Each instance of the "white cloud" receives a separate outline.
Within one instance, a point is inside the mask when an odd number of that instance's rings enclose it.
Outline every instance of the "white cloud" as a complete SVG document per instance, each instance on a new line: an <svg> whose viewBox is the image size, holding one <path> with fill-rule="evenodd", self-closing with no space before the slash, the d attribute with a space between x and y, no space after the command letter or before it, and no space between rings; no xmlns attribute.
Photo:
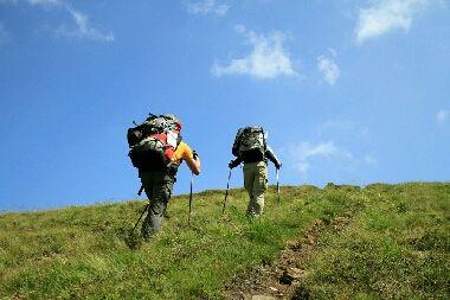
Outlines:
<svg viewBox="0 0 450 300"><path fill-rule="evenodd" d="M28 2L32 5L39 5L50 6L54 6L63 5L63 2L59 0L28 0Z"/></svg>
<svg viewBox="0 0 450 300"><path fill-rule="evenodd" d="M281 150L285 161L285 165L289 166L299 174L303 179L307 179L311 175L326 178L346 176L354 177L357 174L364 171L369 168L373 168L378 166L378 161L370 147L369 129L353 121L352 120L340 120L330 120L318 125L314 141L301 141L288 144L286 148Z"/></svg>
<svg viewBox="0 0 450 300"><path fill-rule="evenodd" d="M378 161L377 160L375 157L370 154L366 154L363 159L364 163L366 163L368 165L376 165Z"/></svg>
<svg viewBox="0 0 450 300"><path fill-rule="evenodd" d="M336 137L336 136L343 137L350 137L354 140L356 137L360 140L365 140L370 139L368 127L362 125L356 122L347 120L339 119L330 120L326 121L319 126L317 135L321 137L331 136Z"/></svg>
<svg viewBox="0 0 450 300"><path fill-rule="evenodd" d="M91 26L89 21L89 17L85 14L70 7L65 8L70 14L76 26L72 29L69 29L64 25L57 29L56 32L59 35L69 37L73 37L82 39L84 38L97 41L107 42L111 42L115 40L115 38L112 32L103 32Z"/></svg>
<svg viewBox="0 0 450 300"><path fill-rule="evenodd" d="M324 77L325 80L328 84L333 85L335 84L340 75L340 70L338 66L335 61L335 59L337 55L336 51L333 49L329 49L329 54L325 55L320 55L317 59L317 67Z"/></svg>
<svg viewBox="0 0 450 300"><path fill-rule="evenodd" d="M450 120L450 110L440 110L436 115L436 119L439 124L442 124L449 120Z"/></svg>
<svg viewBox="0 0 450 300"><path fill-rule="evenodd" d="M0 4L18 4L19 2L26 3L27 3L34 6L38 5L45 6L53 6L62 5L64 4L63 0L0 0Z"/></svg>
<svg viewBox="0 0 450 300"><path fill-rule="evenodd" d="M295 170L300 173L303 177L307 177L312 166L324 166L323 163L327 163L325 166L329 167L333 166L343 170L348 169L355 169L367 166L376 166L378 163L377 159L371 154L356 155L345 148L340 146L337 146L333 140L332 140L315 143L303 142L289 146L286 151L287 157L287 162L294 167Z"/></svg>
<svg viewBox="0 0 450 300"><path fill-rule="evenodd" d="M311 160L315 158L321 159L325 159L336 158L349 160L353 159L353 155L349 152L336 146L332 140L327 142L323 142L316 144L312 144L308 142L303 142L299 144L291 146L288 150L288 154L290 159L297 171L301 173L304 176L306 176L310 168L311 164Z"/></svg>
<svg viewBox="0 0 450 300"><path fill-rule="evenodd" d="M219 77L225 75L246 74L258 79L272 79L281 76L293 76L298 74L294 69L291 61L289 52L285 49L283 43L287 37L281 32L273 32L267 35L259 34L248 30L243 26L236 26L236 30L245 36L247 42L253 46L251 53L245 57L233 59L229 64L223 65L215 63L211 70L214 75Z"/></svg>
<svg viewBox="0 0 450 300"><path fill-rule="evenodd" d="M186 4L188 12L192 14L198 14L203 15L214 14L218 16L224 16L228 11L230 7L229 5L225 4L219 4L214 0L202 0L204 1L190 2Z"/></svg>
<svg viewBox="0 0 450 300"><path fill-rule="evenodd" d="M0 4L17 4L18 0L0 0Z"/></svg>
<svg viewBox="0 0 450 300"><path fill-rule="evenodd" d="M73 22L73 26L69 26L66 24L60 25L55 31L58 36L62 36L74 38L85 39L104 42L111 42L115 39L112 32L104 32L92 26L88 16L72 7L67 1L63 0L24 0L20 3L26 3L31 6L36 7L43 7L49 9L58 9L69 14ZM0 4L17 4L19 0L0 0Z"/></svg>
<svg viewBox="0 0 450 300"><path fill-rule="evenodd" d="M375 1L370 1L371 4L366 8L360 9L358 23L355 32L357 43L361 44L369 39L376 37L395 30L409 31L411 25L414 17L424 9L432 0L377 0Z"/></svg>

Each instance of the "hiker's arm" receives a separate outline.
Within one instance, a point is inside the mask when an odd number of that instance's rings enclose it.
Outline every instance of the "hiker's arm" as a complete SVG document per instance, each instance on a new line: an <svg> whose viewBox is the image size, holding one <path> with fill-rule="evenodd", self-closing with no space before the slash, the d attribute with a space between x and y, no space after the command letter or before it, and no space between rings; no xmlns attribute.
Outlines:
<svg viewBox="0 0 450 300"><path fill-rule="evenodd" d="M229 164L228 165L229 168L232 169L235 167L237 167L243 160L242 158L238 156L235 160L231 160Z"/></svg>
<svg viewBox="0 0 450 300"><path fill-rule="evenodd" d="M185 160L187 164L190 169L195 175L199 175L201 171L201 163L200 159L198 155L195 151L188 151L191 152L186 154Z"/></svg>
<svg viewBox="0 0 450 300"><path fill-rule="evenodd" d="M265 156L274 164L277 169L281 168L282 164L278 158L276 156L273 151L270 147L271 146L267 146L266 149Z"/></svg>

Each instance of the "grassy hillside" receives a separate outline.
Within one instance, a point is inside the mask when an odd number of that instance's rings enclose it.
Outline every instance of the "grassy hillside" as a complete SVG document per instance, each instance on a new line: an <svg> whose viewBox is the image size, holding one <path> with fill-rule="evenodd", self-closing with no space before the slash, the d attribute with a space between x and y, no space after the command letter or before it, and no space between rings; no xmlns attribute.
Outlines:
<svg viewBox="0 0 450 300"><path fill-rule="evenodd" d="M330 185L323 189L307 186L282 188L281 204L277 206L273 190L266 197L266 215L251 223L244 215L247 197L242 190L232 190L226 214L221 214L223 191L207 191L194 196L194 213L191 224L187 225L187 197L182 196L172 199L162 232L147 244L129 238L129 232L144 206L143 201L70 208L36 213L16 213L0 215L0 299L92 298L125 299L201 299L230 297L229 290L240 289L239 285L260 266L277 264L282 249L295 240L300 245L304 242L304 233L319 221L325 225L316 238L314 249L302 261L303 276L292 296L310 296L314 298L450 298L450 184L418 184L372 185L362 189L355 187ZM344 216L348 221L336 231L335 221Z"/></svg>

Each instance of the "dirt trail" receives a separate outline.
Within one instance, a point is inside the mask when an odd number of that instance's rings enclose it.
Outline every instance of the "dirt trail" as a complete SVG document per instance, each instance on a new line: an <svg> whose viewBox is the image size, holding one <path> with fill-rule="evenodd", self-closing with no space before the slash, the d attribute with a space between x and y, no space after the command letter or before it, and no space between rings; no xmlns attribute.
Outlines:
<svg viewBox="0 0 450 300"><path fill-rule="evenodd" d="M289 241L277 261L270 265L259 266L245 274L241 274L235 277L230 284L225 287L224 295L226 299L253 300L288 299L309 299L309 294L307 289L302 286L302 282L307 274L305 267L308 260L314 254L318 240L322 232L326 230L341 231L351 222L352 213L347 213L340 217L337 217L327 224L321 220L315 220L306 232L298 239L293 241Z"/></svg>

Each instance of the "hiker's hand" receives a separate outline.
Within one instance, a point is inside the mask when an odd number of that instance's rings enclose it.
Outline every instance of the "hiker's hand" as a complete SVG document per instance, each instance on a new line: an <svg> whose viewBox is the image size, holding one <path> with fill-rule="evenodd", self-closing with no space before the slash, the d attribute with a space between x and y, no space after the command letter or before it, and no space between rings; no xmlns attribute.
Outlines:
<svg viewBox="0 0 450 300"><path fill-rule="evenodd" d="M199 156L197 152L195 151L197 150L193 150L193 159L196 160L200 157Z"/></svg>
<svg viewBox="0 0 450 300"><path fill-rule="evenodd" d="M276 169L280 169L282 167L282 163L281 162L276 164L275 165Z"/></svg>
<svg viewBox="0 0 450 300"><path fill-rule="evenodd" d="M231 160L228 165L229 168L232 169L237 166L236 162L237 161Z"/></svg>

